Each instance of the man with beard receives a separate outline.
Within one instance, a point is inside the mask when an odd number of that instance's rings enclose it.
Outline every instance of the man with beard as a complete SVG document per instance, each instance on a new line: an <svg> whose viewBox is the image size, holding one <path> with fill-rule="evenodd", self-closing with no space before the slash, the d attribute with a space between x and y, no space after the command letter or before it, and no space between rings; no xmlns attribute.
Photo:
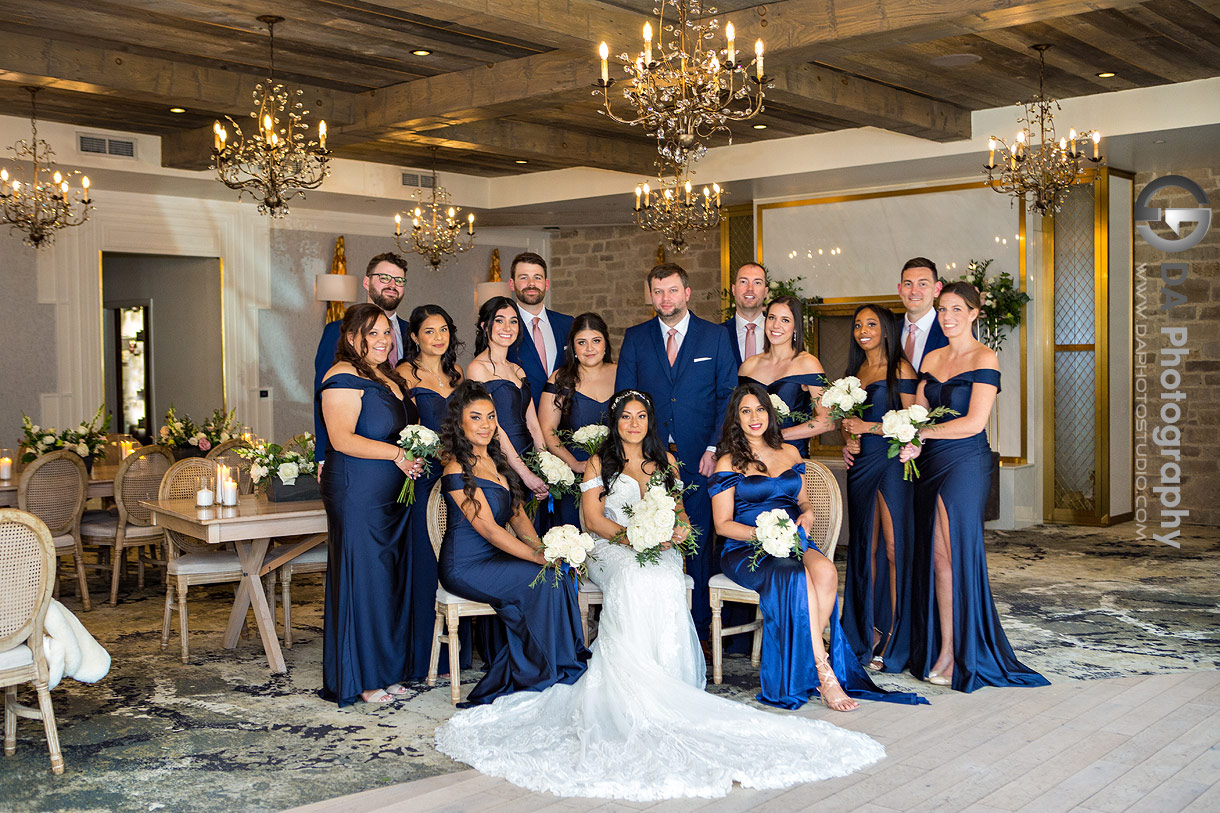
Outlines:
<svg viewBox="0 0 1220 813"><path fill-rule="evenodd" d="M737 368L731 348L729 332L721 325L702 320L687 310L691 293L686 270L673 262L652 267L647 278L650 295L657 318L629 328L625 333L616 376L616 390L637 389L649 394L653 400L657 433L680 462L683 483L697 488L685 496L684 503L692 524L702 532L698 552L688 559L687 571L694 581L692 616L701 639L707 638L711 615L708 600L708 582L712 573L714 536L707 480L714 470L719 432L732 392L737 384Z"/></svg>
<svg viewBox="0 0 1220 813"><path fill-rule="evenodd" d="M760 263L748 262L739 267L731 288L735 306L735 315L722 323L730 335L730 344L735 360L739 366L747 359L763 350L764 317L763 312L769 293L766 269Z"/></svg>
<svg viewBox="0 0 1220 813"><path fill-rule="evenodd" d="M521 329L517 343L508 351L508 361L522 366L529 384L531 397L537 410L543 389L552 372L564 363L566 342L574 317L545 308L543 304L549 285L546 261L534 252L523 252L514 257L510 267L510 286L518 302Z"/></svg>
<svg viewBox="0 0 1220 813"><path fill-rule="evenodd" d="M403 341L409 334L407 321L395 315L404 294L408 264L405 258L393 252L387 252L373 257L369 262L363 282L369 301L382 309L389 319L393 332L393 340L389 360L391 367L396 366L403 355ZM314 392L319 387L325 374L335 363L335 355L339 339L341 319L326 323L315 357ZM319 410L315 410L315 432L316 438L315 457L319 464L323 463L327 444L326 429Z"/></svg>

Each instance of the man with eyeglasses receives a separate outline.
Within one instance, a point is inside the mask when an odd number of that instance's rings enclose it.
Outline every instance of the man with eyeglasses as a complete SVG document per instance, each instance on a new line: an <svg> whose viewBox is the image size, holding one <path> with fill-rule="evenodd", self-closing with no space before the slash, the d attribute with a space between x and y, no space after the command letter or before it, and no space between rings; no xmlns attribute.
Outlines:
<svg viewBox="0 0 1220 813"><path fill-rule="evenodd" d="M408 322L395 314L404 294L408 264L405 258L393 252L387 252L373 257L368 264L363 282L369 301L382 309L389 318L393 331L393 343L389 359L391 366L396 366L403 356L404 338L409 335ZM341 319L326 323L315 357L315 370L314 389L315 393L326 372L334 365L340 330ZM315 412L315 457L319 464L323 462L327 445L327 435L320 413Z"/></svg>

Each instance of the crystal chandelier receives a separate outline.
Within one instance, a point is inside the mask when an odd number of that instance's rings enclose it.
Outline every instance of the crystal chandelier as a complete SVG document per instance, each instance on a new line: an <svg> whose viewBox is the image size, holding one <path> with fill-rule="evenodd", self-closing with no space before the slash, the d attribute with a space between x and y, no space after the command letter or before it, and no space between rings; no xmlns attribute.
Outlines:
<svg viewBox="0 0 1220 813"><path fill-rule="evenodd" d="M282 21L282 17L266 15L256 18L269 27L270 76L254 88L253 97L258 109L249 115L256 121L258 134L245 137L239 125L230 117L225 117L234 132L232 140L226 127L219 120L214 123L213 167L225 185L259 201L258 212L281 218L289 213L288 201L305 190L318 188L329 174L329 152L326 148L326 123L320 120L318 127L318 141L306 140L304 118L309 113L298 99L304 93L299 89L291 91L275 80L274 55L274 25ZM286 115L288 121L281 126L280 115Z"/></svg>
<svg viewBox="0 0 1220 813"><path fill-rule="evenodd" d="M36 97L39 87L28 86L22 88L31 94L31 139L19 141L8 149L12 151L17 162L30 161L33 170L25 181L10 177L7 169L0 169L0 214L13 230L23 232L25 244L37 249L52 244L56 230L80 225L86 221L91 210L88 176L81 176L81 190L73 191L62 173L56 170L52 161L54 153L49 144L37 136ZM80 174L74 171L70 175Z"/></svg>
<svg viewBox="0 0 1220 813"><path fill-rule="evenodd" d="M406 214L411 218L411 229L409 234L402 234L402 213L395 215L395 236L398 247L403 252L412 251L424 257L435 271L451 255L457 255L473 247L475 214L469 212L464 221L459 218L460 208L451 205L449 192L438 185L435 166L437 148L433 147L432 187L429 200L425 200L423 190L417 189L414 194L416 207ZM460 234L464 224L467 230L465 238Z"/></svg>
<svg viewBox="0 0 1220 813"><path fill-rule="evenodd" d="M684 166L674 165L668 172L663 168L658 174L658 182L655 192L648 182L636 187L634 209L636 223L642 230L662 232L675 252L682 252L686 250L685 232L715 228L721 222L721 197L723 192L717 183L702 188L701 193L694 189Z"/></svg>
<svg viewBox="0 0 1220 813"><path fill-rule="evenodd" d="M1047 98L1044 90L1045 52L1051 45L1037 44L1030 47L1039 52L1039 87L1037 96L1023 104L1025 115L1017 120L1021 127L1011 144L996 136L989 139L989 160L984 169L993 190L1024 202L1028 198L1029 211L1044 214L1058 212L1068 188L1081 180L1083 160L1096 164L1102 160L1099 147L1102 134L1095 130L1078 133L1073 128L1067 136L1056 139L1053 111L1061 109L1057 100ZM1037 145L1033 143L1034 135L1031 128L1037 126ZM1086 155L1086 144L1091 141L1091 155ZM996 161L996 152L1000 152L1000 162Z"/></svg>
<svg viewBox="0 0 1220 813"><path fill-rule="evenodd" d="M732 24L725 25L726 48L699 50L702 42L713 38L718 27L714 8L703 9L702 0L663 0L654 11L658 16L655 46L652 23L643 24L644 49L632 59L625 53L618 54L626 74L622 94L633 111L621 116L612 109L610 89L617 82L609 76L607 43L600 44L601 77L595 86L605 99L601 113L620 123L637 126L657 138L659 153L670 162L681 166L702 156L707 147L701 142L718 131L729 132L728 123L752 118L763 110L765 77L762 40L756 41L753 59L747 62L739 58ZM673 8L677 20L668 23L664 17L667 5Z"/></svg>

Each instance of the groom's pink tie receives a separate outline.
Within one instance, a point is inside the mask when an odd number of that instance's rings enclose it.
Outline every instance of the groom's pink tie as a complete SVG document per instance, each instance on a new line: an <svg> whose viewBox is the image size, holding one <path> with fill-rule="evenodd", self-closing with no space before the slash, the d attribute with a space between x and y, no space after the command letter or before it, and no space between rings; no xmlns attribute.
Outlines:
<svg viewBox="0 0 1220 813"><path fill-rule="evenodd" d="M540 317L534 316L532 319L532 338L543 369L549 376L548 362L544 339L540 327Z"/></svg>
<svg viewBox="0 0 1220 813"><path fill-rule="evenodd" d="M676 340L677 330L674 328L670 328L667 335L666 350L669 364L672 368L676 360L678 353L678 348Z"/></svg>
<svg viewBox="0 0 1220 813"><path fill-rule="evenodd" d="M914 365L915 346L917 326L912 323L908 325L908 335L905 344L904 351L908 360Z"/></svg>
<svg viewBox="0 0 1220 813"><path fill-rule="evenodd" d="M746 333L744 345L744 354L743 361L750 358L757 353L757 341L755 333L756 326L753 322L746 325Z"/></svg>

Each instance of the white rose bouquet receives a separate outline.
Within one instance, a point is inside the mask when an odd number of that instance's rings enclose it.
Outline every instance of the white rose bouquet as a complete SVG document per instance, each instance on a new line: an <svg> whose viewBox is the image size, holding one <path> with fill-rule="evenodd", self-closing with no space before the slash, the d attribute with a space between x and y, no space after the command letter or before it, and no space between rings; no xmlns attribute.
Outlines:
<svg viewBox="0 0 1220 813"><path fill-rule="evenodd" d="M632 506L625 509L629 518L626 528L614 541L620 541L624 537L631 548L636 551L637 562L642 566L658 563L667 543L672 542L671 547L677 549L682 557L691 555L698 551L698 530L679 517L678 503L683 491L680 480L672 491L665 487L663 474L659 472L652 476L642 498ZM673 541L673 534L677 528L685 528L688 532L682 542Z"/></svg>
<svg viewBox="0 0 1220 813"><path fill-rule="evenodd" d="M577 489L574 472L559 458L546 450L534 450L523 457L526 466L548 485L548 511L554 512L554 498L576 493ZM532 517L536 514L538 503L536 496L526 506L527 513Z"/></svg>
<svg viewBox="0 0 1220 813"><path fill-rule="evenodd" d="M195 447L206 453L211 447L211 442L201 428L196 425L187 414L179 418L172 403L167 411L164 423L161 427L159 433L162 445L176 448Z"/></svg>
<svg viewBox="0 0 1220 813"><path fill-rule="evenodd" d="M317 475L317 465L314 459L314 437L310 432L295 436L285 447L274 443L256 448L240 448L233 450L240 456L251 461L250 472L251 479L255 486L261 487L269 485L273 475L287 486L293 485L299 477Z"/></svg>
<svg viewBox="0 0 1220 813"><path fill-rule="evenodd" d="M819 402L822 407L829 410L831 419L838 421L848 417L860 417L868 406L865 402L867 398L867 392L861 385L860 380L854 376L846 376L831 383L822 393Z"/></svg>
<svg viewBox="0 0 1220 813"><path fill-rule="evenodd" d="M806 413L792 410L788 404L776 394L770 392L769 399L771 404L781 422L790 418L797 423L808 421L811 416Z"/></svg>
<svg viewBox="0 0 1220 813"><path fill-rule="evenodd" d="M420 459L423 465L421 476L426 475L430 469L429 458L437 458L440 450L440 438L436 432L420 424L410 424L401 431L397 443L404 451L408 462ZM409 505L413 504L415 497L415 480L407 476L397 501Z"/></svg>
<svg viewBox="0 0 1220 813"><path fill-rule="evenodd" d="M77 427L66 429L60 432L53 428L44 428L33 424L28 416L22 413L23 445L25 450L21 457L23 463L31 462L41 455L60 449L65 449L74 452L83 458L102 454L106 446L105 435L110 426L111 416L104 412L103 404L89 420L81 422Z"/></svg>
<svg viewBox="0 0 1220 813"><path fill-rule="evenodd" d="M558 587L563 577L563 571L565 566L575 571L581 579L587 578L587 560L591 558L594 541L590 535L581 532L577 527L570 524L565 524L549 529L542 538L542 550L546 563L535 578L530 584L531 588L546 580L547 574L552 574L552 587Z"/></svg>
<svg viewBox="0 0 1220 813"><path fill-rule="evenodd" d="M574 430L556 430L555 434L561 442L568 446L574 446L583 450L590 456L598 453L609 435L609 427L599 424L589 424Z"/></svg>
<svg viewBox="0 0 1220 813"><path fill-rule="evenodd" d="M882 434L889 442L888 457L893 458L899 455L905 445L921 446L923 442L918 433L920 429L935 423L936 419L946 416L957 416L961 413L944 406L929 410L917 404L903 410L890 410L883 416L881 424ZM914 459L906 461L904 468L904 480L911 480L918 477L920 473Z"/></svg>
<svg viewBox="0 0 1220 813"><path fill-rule="evenodd" d="M756 527L754 537L751 542L755 550L747 563L751 571L756 569L761 558L766 554L780 559L790 557L800 558L804 554L800 529L784 509L773 509L761 513L756 519Z"/></svg>

